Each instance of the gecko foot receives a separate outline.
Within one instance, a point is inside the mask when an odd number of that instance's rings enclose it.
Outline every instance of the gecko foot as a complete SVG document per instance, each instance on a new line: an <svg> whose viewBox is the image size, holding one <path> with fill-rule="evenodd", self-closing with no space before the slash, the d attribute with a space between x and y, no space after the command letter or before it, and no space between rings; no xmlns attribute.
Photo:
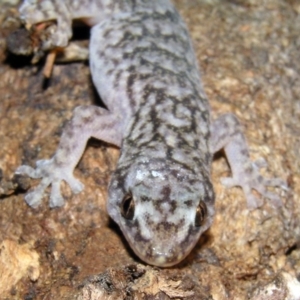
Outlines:
<svg viewBox="0 0 300 300"><path fill-rule="evenodd" d="M288 189L286 182L279 178L264 178L259 172L260 168L266 167L267 165L266 161L261 158L252 163L250 161L248 165L235 170L232 177L221 178L221 183L227 187L240 186L243 190L247 200L247 205L249 209L254 209L263 205L263 200L253 195L252 190L253 189L260 193L263 197L267 198L272 201L273 206L278 207L282 206L282 202L280 198L277 194L270 192L267 189L268 186L275 187L280 187L285 190L289 190Z"/></svg>
<svg viewBox="0 0 300 300"><path fill-rule="evenodd" d="M40 184L31 192L27 193L25 200L27 204L34 208L38 207L40 205L46 188L51 184L50 202L49 205L51 207L58 207L64 205L64 200L61 194L60 185L62 180L66 181L70 187L73 193L77 194L83 190L84 186L80 181L75 178L69 168L65 166L59 167L55 162L54 158L48 160L40 160L36 162L36 169L26 165L23 165L18 168L15 173L18 174L25 174L32 178L42 178Z"/></svg>

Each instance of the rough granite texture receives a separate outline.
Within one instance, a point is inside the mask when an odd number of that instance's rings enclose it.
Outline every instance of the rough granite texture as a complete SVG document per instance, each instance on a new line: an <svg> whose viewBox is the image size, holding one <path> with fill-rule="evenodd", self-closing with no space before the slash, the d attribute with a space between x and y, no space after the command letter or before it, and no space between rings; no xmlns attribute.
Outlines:
<svg viewBox="0 0 300 300"><path fill-rule="evenodd" d="M210 100L214 117L226 112L234 112L244 126L253 159L263 156L270 163L265 175L286 178L291 190L286 193L282 192L283 207L277 210L267 204L251 213L247 208L243 193L239 188L225 189L220 183L220 177L227 176L230 171L223 155L217 155L214 161L212 174L216 195L216 216L212 227L201 239L189 257L178 266L168 269L160 269L141 265L129 248L115 224L109 220L105 207L107 185L119 154L118 149L92 139L74 174L85 184L85 191L73 196L67 186L62 187L68 204L58 209L49 209L47 200L40 208L33 210L24 203L22 191L12 181L14 170L23 163L34 165L36 160L50 157L56 149L63 126L70 117L74 108L80 104L101 103L93 89L87 62L55 65L51 79L43 83L42 70L43 62L36 66L30 65L30 59L9 55L6 51L6 37L19 26L16 7L7 1L0 1L0 199L0 299L245 299L260 300L300 299L300 84L300 3L295 0L234 0L230 1L212 0L177 0L176 4L190 30L201 69L205 90ZM37 183L24 180L23 188Z"/></svg>

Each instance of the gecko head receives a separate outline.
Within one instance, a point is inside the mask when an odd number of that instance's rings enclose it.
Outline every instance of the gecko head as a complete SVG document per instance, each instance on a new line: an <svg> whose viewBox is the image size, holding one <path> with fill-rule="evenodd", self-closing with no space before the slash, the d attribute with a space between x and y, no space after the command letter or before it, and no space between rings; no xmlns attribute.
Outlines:
<svg viewBox="0 0 300 300"><path fill-rule="evenodd" d="M164 267L175 265L184 259L190 252L198 241L201 234L210 227L214 213L214 195L211 183L200 176L196 176L181 166L169 166L162 168L161 164L155 165L152 161L150 170L148 164L135 166L131 166L125 176L122 171L115 171L109 188L108 211L113 220L118 224L131 247L138 257L149 264Z"/></svg>

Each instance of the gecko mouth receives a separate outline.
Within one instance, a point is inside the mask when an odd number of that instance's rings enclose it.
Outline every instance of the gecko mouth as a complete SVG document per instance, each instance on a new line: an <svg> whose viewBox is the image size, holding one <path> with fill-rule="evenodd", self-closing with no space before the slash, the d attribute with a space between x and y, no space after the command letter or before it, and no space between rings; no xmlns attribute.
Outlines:
<svg viewBox="0 0 300 300"><path fill-rule="evenodd" d="M157 248L158 247L153 247L147 250L146 259L149 258L147 262L153 265L164 267L167 267L172 266L178 263L184 259L189 253L183 253L182 251L178 251L174 249L166 250L168 251L161 250L161 247Z"/></svg>
<svg viewBox="0 0 300 300"><path fill-rule="evenodd" d="M194 243L190 244L188 248L183 249L181 245L174 245L171 249L169 241L169 245L161 244L158 246L149 245L149 246L145 248L137 247L137 245L131 247L138 257L142 260L149 264L161 267L169 267L177 264L183 260L190 253L194 246Z"/></svg>
<svg viewBox="0 0 300 300"><path fill-rule="evenodd" d="M173 230L171 229L167 231L157 231L156 234L153 234L151 239L145 239L138 233L135 235L131 235L125 232L125 236L131 247L135 253L140 259L149 264L161 267L169 267L179 263L181 261L189 254L194 247L197 242L201 232L200 232L191 226L189 226L188 230L175 234Z"/></svg>

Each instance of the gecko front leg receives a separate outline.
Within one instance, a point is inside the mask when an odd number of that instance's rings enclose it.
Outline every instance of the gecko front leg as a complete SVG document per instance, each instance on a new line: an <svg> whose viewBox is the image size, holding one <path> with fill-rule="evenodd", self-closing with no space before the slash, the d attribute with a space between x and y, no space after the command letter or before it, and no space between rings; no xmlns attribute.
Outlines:
<svg viewBox="0 0 300 300"><path fill-rule="evenodd" d="M246 140L239 122L237 118L232 114L224 114L217 119L211 126L211 147L213 154L223 148L230 166L232 173L232 178L222 178L221 181L226 187L240 186L242 188L247 200L247 205L249 209L254 209L263 205L262 200L254 196L251 189L257 190L263 197L270 199L275 207L281 206L282 204L280 197L274 193L268 191L267 186L278 186L284 189L287 189L286 183L282 180L278 178L272 178L268 179L263 177L259 172L260 168L265 167L266 163L263 158L253 162L251 161Z"/></svg>
<svg viewBox="0 0 300 300"><path fill-rule="evenodd" d="M25 197L26 202L31 206L35 208L40 204L46 188L51 184L52 186L50 196L50 207L58 207L65 203L60 191L60 185L62 180L66 181L74 193L80 192L83 188L83 184L74 177L73 172L84 151L87 142L90 137L94 137L120 147L121 140L120 123L120 118L106 110L95 106L80 106L75 108L73 117L64 130L57 150L54 156L48 160L41 160L36 163L36 169L26 165L20 166L16 171L17 174L26 174L32 178L42 178L41 182L32 192L28 193Z"/></svg>
<svg viewBox="0 0 300 300"><path fill-rule="evenodd" d="M55 0L47 1L29 0L25 0L22 4L19 9L21 19L29 29L33 25L50 21L56 21L56 26L51 26L50 36L45 40L43 41L42 50L45 51L50 50L54 48L59 47L63 48L67 46L72 35L72 17L70 11L69 11L67 2L63 1Z"/></svg>

